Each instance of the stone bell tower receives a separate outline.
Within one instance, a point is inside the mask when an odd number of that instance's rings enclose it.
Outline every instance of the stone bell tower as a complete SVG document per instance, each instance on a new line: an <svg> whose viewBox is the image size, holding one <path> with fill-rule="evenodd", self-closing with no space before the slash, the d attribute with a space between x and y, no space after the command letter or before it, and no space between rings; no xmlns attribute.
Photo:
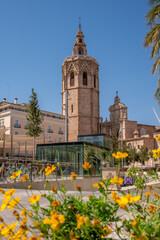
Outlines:
<svg viewBox="0 0 160 240"><path fill-rule="evenodd" d="M77 141L77 135L86 135L97 134L99 131L99 66L97 61L92 57L87 55L86 45L84 42L84 37L83 33L81 29L81 25L79 25L79 29L76 36L76 41L74 45L73 51L73 55L65 59L62 66L62 114L66 116L66 133L67 137L66 141Z"/></svg>

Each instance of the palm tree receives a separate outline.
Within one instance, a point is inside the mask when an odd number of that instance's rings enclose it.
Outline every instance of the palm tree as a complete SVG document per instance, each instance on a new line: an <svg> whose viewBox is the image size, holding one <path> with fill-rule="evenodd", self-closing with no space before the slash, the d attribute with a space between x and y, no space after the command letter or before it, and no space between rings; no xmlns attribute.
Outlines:
<svg viewBox="0 0 160 240"><path fill-rule="evenodd" d="M150 31L146 34L144 44L145 47L147 48L152 46L151 56L150 54L151 59L154 59L154 63L152 67L152 74L156 74L158 70L159 79L158 82L158 86L156 91L154 94L155 99L158 101L158 105L160 106L160 58L159 54L160 44L160 0L149 0L149 4L150 4L152 8L151 9L148 13L146 17L147 19L147 25L151 27Z"/></svg>

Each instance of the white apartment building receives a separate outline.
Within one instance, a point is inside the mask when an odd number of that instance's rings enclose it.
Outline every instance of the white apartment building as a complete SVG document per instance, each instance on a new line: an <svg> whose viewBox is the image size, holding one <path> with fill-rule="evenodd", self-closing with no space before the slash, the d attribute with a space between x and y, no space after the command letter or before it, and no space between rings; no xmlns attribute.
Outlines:
<svg viewBox="0 0 160 240"><path fill-rule="evenodd" d="M31 157L33 149L33 139L27 135L27 131L26 127L28 123L26 118L28 111L28 104L24 103L18 104L18 100L19 99L15 98L14 103L7 102L5 98L0 103L0 156L7 157L5 156L16 157ZM41 110L41 113L43 117L43 121L41 127L43 131L41 135L36 139L36 144L41 143L57 143L65 141L65 118L63 115Z"/></svg>

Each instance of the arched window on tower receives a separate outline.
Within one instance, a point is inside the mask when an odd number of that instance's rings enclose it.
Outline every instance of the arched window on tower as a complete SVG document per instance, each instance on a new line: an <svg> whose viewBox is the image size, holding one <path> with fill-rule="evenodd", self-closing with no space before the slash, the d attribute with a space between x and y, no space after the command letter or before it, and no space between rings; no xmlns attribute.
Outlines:
<svg viewBox="0 0 160 240"><path fill-rule="evenodd" d="M82 39L80 37L79 42L80 43L82 43Z"/></svg>
<svg viewBox="0 0 160 240"><path fill-rule="evenodd" d="M73 71L70 75L70 86L74 86L74 74Z"/></svg>
<svg viewBox="0 0 160 240"><path fill-rule="evenodd" d="M87 73L85 71L83 74L83 85L87 85Z"/></svg>
<svg viewBox="0 0 160 240"><path fill-rule="evenodd" d="M83 50L84 49L80 48L78 50L78 55L83 55Z"/></svg>
<svg viewBox="0 0 160 240"><path fill-rule="evenodd" d="M96 89L96 75L94 75L94 86Z"/></svg>

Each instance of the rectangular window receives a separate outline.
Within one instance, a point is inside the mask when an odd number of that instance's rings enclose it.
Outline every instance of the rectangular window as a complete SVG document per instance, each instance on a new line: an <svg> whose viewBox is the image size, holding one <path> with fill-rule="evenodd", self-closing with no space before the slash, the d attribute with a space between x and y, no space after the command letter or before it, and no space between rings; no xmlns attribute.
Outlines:
<svg viewBox="0 0 160 240"><path fill-rule="evenodd" d="M17 125L19 125L19 120L17 118L15 121L16 126Z"/></svg>
<svg viewBox="0 0 160 240"><path fill-rule="evenodd" d="M15 135L19 135L19 132L17 131L15 131Z"/></svg>
<svg viewBox="0 0 160 240"><path fill-rule="evenodd" d="M58 132L59 134L63 134L63 132L62 127L59 127L59 131Z"/></svg>
<svg viewBox="0 0 160 240"><path fill-rule="evenodd" d="M53 125L48 125L48 133L53 133L52 126Z"/></svg>
<svg viewBox="0 0 160 240"><path fill-rule="evenodd" d="M19 120L17 119L15 119L15 122L14 127L17 128L21 128L20 123L19 125Z"/></svg>
<svg viewBox="0 0 160 240"><path fill-rule="evenodd" d="M4 128L4 119L0 119L0 128Z"/></svg>
<svg viewBox="0 0 160 240"><path fill-rule="evenodd" d="M73 113L73 103L71 106L71 113Z"/></svg>

